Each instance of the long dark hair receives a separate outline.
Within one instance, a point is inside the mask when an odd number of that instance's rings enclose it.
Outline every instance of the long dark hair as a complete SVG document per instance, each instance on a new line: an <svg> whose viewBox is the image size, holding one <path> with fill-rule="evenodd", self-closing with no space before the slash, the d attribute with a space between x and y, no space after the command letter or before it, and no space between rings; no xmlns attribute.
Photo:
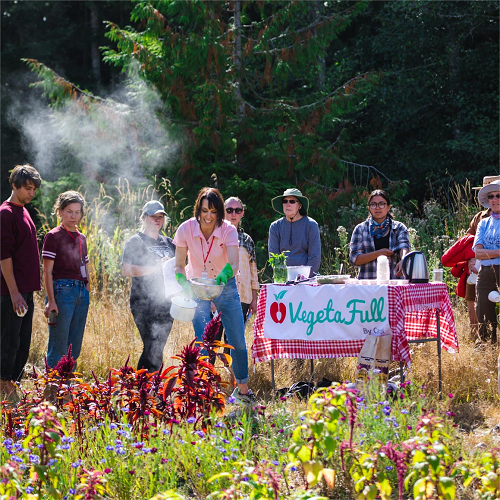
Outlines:
<svg viewBox="0 0 500 500"><path fill-rule="evenodd" d="M383 190L379 189L376 189L370 193L367 204L369 209L369 206L372 200L375 196L379 196L383 198L387 203L388 206L391 206L391 203L389 195ZM392 219L393 218L391 213L389 211L387 215L387 216ZM369 214L371 217L371 213L369 210Z"/></svg>
<svg viewBox="0 0 500 500"><path fill-rule="evenodd" d="M201 214L201 206L204 199L208 199L208 205L210 209L215 208L217 211L217 227L221 226L224 219L224 215L225 211L224 206L224 200L221 194L218 189L207 187L203 187L200 191L194 206L193 212L193 216L199 221Z"/></svg>

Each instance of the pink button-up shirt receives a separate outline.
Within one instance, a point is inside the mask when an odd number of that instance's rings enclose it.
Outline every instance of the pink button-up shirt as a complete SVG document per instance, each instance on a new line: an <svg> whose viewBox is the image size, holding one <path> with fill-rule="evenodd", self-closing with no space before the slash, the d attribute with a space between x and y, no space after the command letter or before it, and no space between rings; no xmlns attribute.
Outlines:
<svg viewBox="0 0 500 500"><path fill-rule="evenodd" d="M173 241L176 246L181 247L187 247L188 251L188 264L186 267L186 275L188 279L196 278L200 278L203 270L206 268L208 278L215 279L222 269L228 263L227 246L234 246L239 247L237 230L229 223L224 220L219 228L217 226L207 242L201 231L199 223L194 217L179 225Z"/></svg>

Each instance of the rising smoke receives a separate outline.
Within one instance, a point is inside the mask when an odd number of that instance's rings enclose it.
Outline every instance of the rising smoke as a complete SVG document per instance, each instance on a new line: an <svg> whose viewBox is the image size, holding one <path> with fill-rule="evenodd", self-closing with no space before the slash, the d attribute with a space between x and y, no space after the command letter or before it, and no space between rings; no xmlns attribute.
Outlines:
<svg viewBox="0 0 500 500"><path fill-rule="evenodd" d="M8 110L8 119L21 133L25 152L45 180L53 181L72 172L83 174L85 179L110 184L116 183L119 178L127 178L132 185L145 180L144 174L164 175L175 162L180 140L172 138L172 131L168 125L168 110L156 91L138 76L137 70L130 72L128 79L123 85L115 88L104 98L99 98L82 107L82 101L69 100L61 107L52 110L43 99L34 92L28 103L20 101L14 102Z"/></svg>

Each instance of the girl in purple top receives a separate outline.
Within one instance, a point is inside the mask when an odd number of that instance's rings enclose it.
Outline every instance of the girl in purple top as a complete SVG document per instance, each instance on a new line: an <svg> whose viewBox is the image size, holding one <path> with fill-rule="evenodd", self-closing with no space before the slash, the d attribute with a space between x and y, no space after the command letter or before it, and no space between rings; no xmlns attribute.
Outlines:
<svg viewBox="0 0 500 500"><path fill-rule="evenodd" d="M53 310L57 315L56 325L49 325L49 337L47 357L47 364L53 368L72 345L72 357L76 360L80 354L89 304L89 286L87 265L88 261L86 238L78 231L77 226L84 215L85 201L80 193L73 191L68 191L59 195L54 206L54 210L57 216L61 221L61 225L50 231L45 237L42 251L44 274L44 281L47 295L47 299L44 313L47 318Z"/></svg>

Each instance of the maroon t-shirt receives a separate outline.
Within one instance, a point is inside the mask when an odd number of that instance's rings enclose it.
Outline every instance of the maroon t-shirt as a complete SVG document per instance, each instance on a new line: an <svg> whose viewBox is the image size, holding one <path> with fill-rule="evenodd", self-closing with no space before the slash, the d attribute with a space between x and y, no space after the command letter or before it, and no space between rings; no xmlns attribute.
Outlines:
<svg viewBox="0 0 500 500"><path fill-rule="evenodd" d="M53 271L53 280L62 279L74 279L88 282L88 277L83 278L80 267L88 262L87 248L86 239L84 235L78 232L68 232L63 226L58 226L46 234L44 241L42 252L42 258L47 259L54 260Z"/></svg>
<svg viewBox="0 0 500 500"><path fill-rule="evenodd" d="M25 207L6 201L0 205L0 260L12 258L14 276L20 293L28 293L41 289L40 278L40 262L36 232L36 228L26 208ZM0 289L0 295L9 295L9 290L2 274L1 276Z"/></svg>

